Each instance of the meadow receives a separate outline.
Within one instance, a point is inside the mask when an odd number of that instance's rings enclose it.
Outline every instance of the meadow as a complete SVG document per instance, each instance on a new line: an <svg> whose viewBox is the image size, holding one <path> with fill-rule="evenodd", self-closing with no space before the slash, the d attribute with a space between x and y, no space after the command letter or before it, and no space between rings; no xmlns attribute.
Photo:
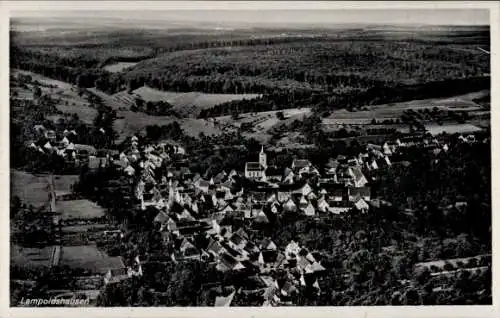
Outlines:
<svg viewBox="0 0 500 318"><path fill-rule="evenodd" d="M85 199L80 200L58 201L57 206L58 212L62 213L61 218L62 220L73 219L87 219L100 218L105 216L105 212L103 208L99 206L95 203Z"/></svg>
<svg viewBox="0 0 500 318"><path fill-rule="evenodd" d="M68 266L71 268L80 268L90 270L92 273L105 274L109 269L120 268L124 266L120 257L111 257L93 245L84 245L80 246L62 246L61 251L60 266Z"/></svg>
<svg viewBox="0 0 500 318"><path fill-rule="evenodd" d="M21 199L23 203L30 204L37 207L42 206L48 203L49 194L48 189L48 175L34 175L23 171L11 170L10 173L10 182L11 196L17 196ZM55 187L56 191L67 192L71 192L71 187L78 179L78 175L63 175L57 176L57 174L54 178Z"/></svg>

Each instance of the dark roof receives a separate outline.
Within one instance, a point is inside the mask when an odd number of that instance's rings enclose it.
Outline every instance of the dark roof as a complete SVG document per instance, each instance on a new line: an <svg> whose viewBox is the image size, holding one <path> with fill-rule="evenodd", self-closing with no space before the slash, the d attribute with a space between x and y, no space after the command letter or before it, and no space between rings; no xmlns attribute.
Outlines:
<svg viewBox="0 0 500 318"><path fill-rule="evenodd" d="M251 192L251 194L250 194L254 200L259 201L266 201L267 199L267 193L265 192Z"/></svg>
<svg viewBox="0 0 500 318"><path fill-rule="evenodd" d="M265 263L273 263L277 260L278 252L279 251L265 250L267 251L262 251L263 258Z"/></svg>
<svg viewBox="0 0 500 318"><path fill-rule="evenodd" d="M237 245L241 243L245 240L242 236L237 233L234 233L231 237L230 239L233 243Z"/></svg>
<svg viewBox="0 0 500 318"><path fill-rule="evenodd" d="M266 176L282 176L283 174L283 169L281 169L275 166L271 166L267 168L265 172L266 174Z"/></svg>
<svg viewBox="0 0 500 318"><path fill-rule="evenodd" d="M305 159L295 159L292 164L294 168L301 168L306 167L311 165L310 161Z"/></svg>
<svg viewBox="0 0 500 318"><path fill-rule="evenodd" d="M371 192L370 187L361 187L357 188L349 188L349 193L351 196L355 196L359 195L364 197L365 196L370 196L371 194Z"/></svg>
<svg viewBox="0 0 500 318"><path fill-rule="evenodd" d="M221 263L231 269L235 266L236 266L238 262L235 258L230 255L226 253L222 253L224 254L221 254L220 259Z"/></svg>
<svg viewBox="0 0 500 318"><path fill-rule="evenodd" d="M239 229L234 233L237 234L246 239L247 241L249 237L248 234L243 230L245 229L241 228Z"/></svg>
<svg viewBox="0 0 500 318"><path fill-rule="evenodd" d="M251 276L244 279L243 282L242 286L244 290L255 290L259 289L267 287L266 286L266 285L262 279L258 276Z"/></svg>
<svg viewBox="0 0 500 318"><path fill-rule="evenodd" d="M264 167L258 162L247 162L246 165L246 170L251 171L263 171L264 169Z"/></svg>
<svg viewBox="0 0 500 318"><path fill-rule="evenodd" d="M202 179L200 180L199 181L199 187L209 187L210 183L211 182Z"/></svg>
<svg viewBox="0 0 500 318"><path fill-rule="evenodd" d="M127 275L127 268L118 268L116 269L112 269L110 270L111 276L115 277L118 276L122 276Z"/></svg>
<svg viewBox="0 0 500 318"><path fill-rule="evenodd" d="M280 192L291 191L297 190L302 188L306 183L305 181L301 181L303 182L299 182L292 184L280 184L279 186L279 190Z"/></svg>

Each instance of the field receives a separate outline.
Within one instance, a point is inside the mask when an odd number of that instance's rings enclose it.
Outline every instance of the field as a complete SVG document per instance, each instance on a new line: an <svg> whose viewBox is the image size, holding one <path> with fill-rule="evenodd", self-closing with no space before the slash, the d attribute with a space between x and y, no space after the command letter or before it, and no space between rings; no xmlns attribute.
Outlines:
<svg viewBox="0 0 500 318"><path fill-rule="evenodd" d="M26 248L15 245L12 245L10 254L11 256L11 264L24 267L33 268L48 268L52 267L52 263L54 259L54 254L57 247L51 246L43 248Z"/></svg>
<svg viewBox="0 0 500 318"><path fill-rule="evenodd" d="M431 125L427 125L425 126L426 130L430 132L433 135L437 135L443 133L451 134L458 133L464 134L476 132L482 130L482 129L474 125L470 124L446 124L440 125L435 124Z"/></svg>
<svg viewBox="0 0 500 318"><path fill-rule="evenodd" d="M480 115L487 115L490 113L472 100L488 95L489 91L480 91L448 98L429 99L421 100L416 100L405 102L361 107L362 110L350 111L344 109L332 111L330 115L322 120L326 130L337 130L341 128L352 128L369 125L373 119L383 122L385 120L399 120L405 111L409 110L413 110L417 111L426 109L431 110L435 108L441 111L465 111L475 116ZM397 129L401 131L406 131L409 126L398 124L388 124L383 126ZM372 128L376 128L375 124Z"/></svg>
<svg viewBox="0 0 500 318"><path fill-rule="evenodd" d="M66 265L72 268L80 268L87 269L95 273L105 274L110 269L124 267L121 257L111 257L93 245L84 245L80 246L63 246L61 249L61 256L59 264L61 267Z"/></svg>
<svg viewBox="0 0 500 318"><path fill-rule="evenodd" d="M133 94L140 96L146 101L165 101L173 105L173 109L177 111L182 115L188 117L197 117L201 109L209 108L222 103L235 100L248 99L252 99L261 95L257 94L210 94L195 92L184 93L170 92L166 92L154 89L145 86L133 91Z"/></svg>
<svg viewBox="0 0 500 318"><path fill-rule="evenodd" d="M86 219L99 218L105 215L104 209L93 202L86 200L72 200L68 201L57 201L57 209L59 213L62 213L61 220L73 219Z"/></svg>
<svg viewBox="0 0 500 318"><path fill-rule="evenodd" d="M48 180L46 175L35 175L21 171L11 170L11 196L19 196L23 203L30 204L34 206L42 206L48 202L48 192L47 188L48 184ZM78 180L78 176L74 175L63 175L61 176L55 176L54 179L55 186L57 191L67 192L71 191L71 186Z"/></svg>
<svg viewBox="0 0 500 318"><path fill-rule="evenodd" d="M121 72L126 69L132 67L138 63L132 62L117 62L119 63L110 64L103 67L103 69L109 72L114 73Z"/></svg>

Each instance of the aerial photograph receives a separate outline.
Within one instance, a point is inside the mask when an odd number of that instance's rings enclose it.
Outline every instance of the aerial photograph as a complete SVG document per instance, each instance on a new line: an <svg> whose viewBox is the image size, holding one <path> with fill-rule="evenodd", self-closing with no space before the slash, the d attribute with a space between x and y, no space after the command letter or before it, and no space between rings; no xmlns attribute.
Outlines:
<svg viewBox="0 0 500 318"><path fill-rule="evenodd" d="M89 6L87 10L17 11L10 15L10 218L10 307L207 307L492 305L492 200L490 108L490 12L486 9L289 10L208 10L98 10Z"/></svg>

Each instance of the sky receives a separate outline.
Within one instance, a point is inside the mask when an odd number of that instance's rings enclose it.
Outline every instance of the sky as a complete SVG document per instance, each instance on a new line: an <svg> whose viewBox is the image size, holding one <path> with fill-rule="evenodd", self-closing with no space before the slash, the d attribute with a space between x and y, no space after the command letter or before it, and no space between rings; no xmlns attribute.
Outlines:
<svg viewBox="0 0 500 318"><path fill-rule="evenodd" d="M114 6L101 6L99 10L90 10L91 5L71 7L62 5L21 7L17 10L11 11L11 17L36 17L40 18L59 17L67 17L118 18L126 20L131 20L178 22L196 22L200 23L261 25L262 24L348 24L352 23L375 24L406 24L429 25L489 25L489 11L485 9L464 8L460 9L399 9L379 8L375 10L367 10L366 6L354 9L342 9L338 6L332 9L327 6L298 6L299 2L290 2L286 9L282 9L283 3L279 6L266 6L264 1L242 10L244 2L235 2L228 6L215 5L209 6L193 6L194 2L189 5L168 6L164 7L146 2L142 3L140 7L127 6L118 8L117 1ZM77 3L85 4L85 0Z"/></svg>

